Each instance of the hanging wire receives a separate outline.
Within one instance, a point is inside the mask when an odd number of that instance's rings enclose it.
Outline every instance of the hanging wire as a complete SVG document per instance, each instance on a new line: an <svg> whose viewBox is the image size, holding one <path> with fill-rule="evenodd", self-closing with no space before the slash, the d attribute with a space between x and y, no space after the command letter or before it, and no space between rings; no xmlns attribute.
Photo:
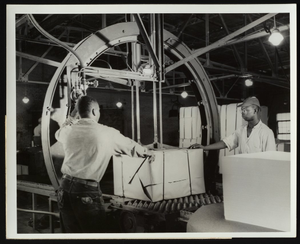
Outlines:
<svg viewBox="0 0 300 244"><path fill-rule="evenodd" d="M79 55L71 48L67 45L56 38L47 32L39 25L35 19L32 14L27 14L28 18L36 29L42 34L57 44L68 50L70 52L77 58L80 63L81 67L83 67L85 66L83 61Z"/></svg>
<svg viewBox="0 0 300 244"><path fill-rule="evenodd" d="M276 23L275 14L274 17L274 29L276 29Z"/></svg>

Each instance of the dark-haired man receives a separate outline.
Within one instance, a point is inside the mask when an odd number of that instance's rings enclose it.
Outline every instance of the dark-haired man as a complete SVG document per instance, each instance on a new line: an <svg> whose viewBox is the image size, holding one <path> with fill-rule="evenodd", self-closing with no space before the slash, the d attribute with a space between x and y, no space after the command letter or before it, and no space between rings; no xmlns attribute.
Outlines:
<svg viewBox="0 0 300 244"><path fill-rule="evenodd" d="M132 140L122 135L118 130L98 123L100 116L100 110L98 102L94 98L87 96L82 96L77 103L69 118L55 134L57 140L62 143L65 155L61 170L63 174L60 187L58 191L58 203L64 232L71 233L91 233L106 232L106 218L100 183L105 172L111 157L116 154L125 154L134 157L145 157L153 155L151 151ZM76 114L78 108L79 119L73 119Z"/></svg>

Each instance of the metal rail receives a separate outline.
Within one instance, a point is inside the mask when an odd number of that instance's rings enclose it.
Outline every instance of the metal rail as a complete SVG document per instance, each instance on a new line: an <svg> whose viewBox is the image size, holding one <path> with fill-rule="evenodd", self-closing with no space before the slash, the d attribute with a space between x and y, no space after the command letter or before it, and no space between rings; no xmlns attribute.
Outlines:
<svg viewBox="0 0 300 244"><path fill-rule="evenodd" d="M56 217L59 217L59 213L55 213L46 211L33 210L27 209L17 208L17 211L19 211L31 213L41 214L52 215Z"/></svg>

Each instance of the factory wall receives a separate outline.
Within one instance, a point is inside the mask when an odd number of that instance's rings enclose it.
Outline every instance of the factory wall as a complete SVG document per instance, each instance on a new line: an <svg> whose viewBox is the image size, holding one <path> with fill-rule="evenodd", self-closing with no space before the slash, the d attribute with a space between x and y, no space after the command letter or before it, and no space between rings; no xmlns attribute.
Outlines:
<svg viewBox="0 0 300 244"><path fill-rule="evenodd" d="M33 135L33 130L38 124L38 120L42 114L42 109L44 98L46 93L47 85L39 85L27 84L26 86L23 84L18 84L16 88L16 119L17 129L16 127L17 135L17 149L23 149L27 147L31 147L31 143ZM27 97L31 100L26 104L23 103L22 100L25 94L26 91ZM9 102L9 96L8 99Z"/></svg>

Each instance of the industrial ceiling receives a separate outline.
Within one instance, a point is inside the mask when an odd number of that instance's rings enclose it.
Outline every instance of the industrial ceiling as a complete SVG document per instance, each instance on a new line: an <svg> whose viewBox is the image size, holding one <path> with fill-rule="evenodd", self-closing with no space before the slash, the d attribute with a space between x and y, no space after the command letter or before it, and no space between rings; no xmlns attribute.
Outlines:
<svg viewBox="0 0 300 244"><path fill-rule="evenodd" d="M211 14L163 14L164 28L176 36L195 53L195 57L199 59L209 77L218 100L241 100L245 94L244 89L244 82L246 78L250 78L254 81L253 94L260 96L267 92L289 91L290 87L290 13L280 13L263 21L255 22L268 14ZM17 77L18 82L25 81L39 83L49 83L55 70L55 65L63 60L68 52L41 34L32 24L29 20L28 15L16 14L16 21ZM98 30L117 23L130 21L130 14L33 14L34 18L44 30L70 47L74 47L77 43ZM97 62L100 67L111 67L115 69L126 69L124 58L127 52L126 45L121 45L102 56ZM165 90L175 94L177 89L182 89L181 84L185 84L189 77L184 76L184 66L178 66L165 75L167 82L163 85L170 88ZM270 33L274 28L274 24L284 36L283 42L277 47L273 46L268 40ZM149 35L150 14L140 14L141 19ZM35 71L39 64L48 68L43 71L43 77ZM165 62L166 71L175 63L166 57ZM22 64L22 59L27 61Z"/></svg>

